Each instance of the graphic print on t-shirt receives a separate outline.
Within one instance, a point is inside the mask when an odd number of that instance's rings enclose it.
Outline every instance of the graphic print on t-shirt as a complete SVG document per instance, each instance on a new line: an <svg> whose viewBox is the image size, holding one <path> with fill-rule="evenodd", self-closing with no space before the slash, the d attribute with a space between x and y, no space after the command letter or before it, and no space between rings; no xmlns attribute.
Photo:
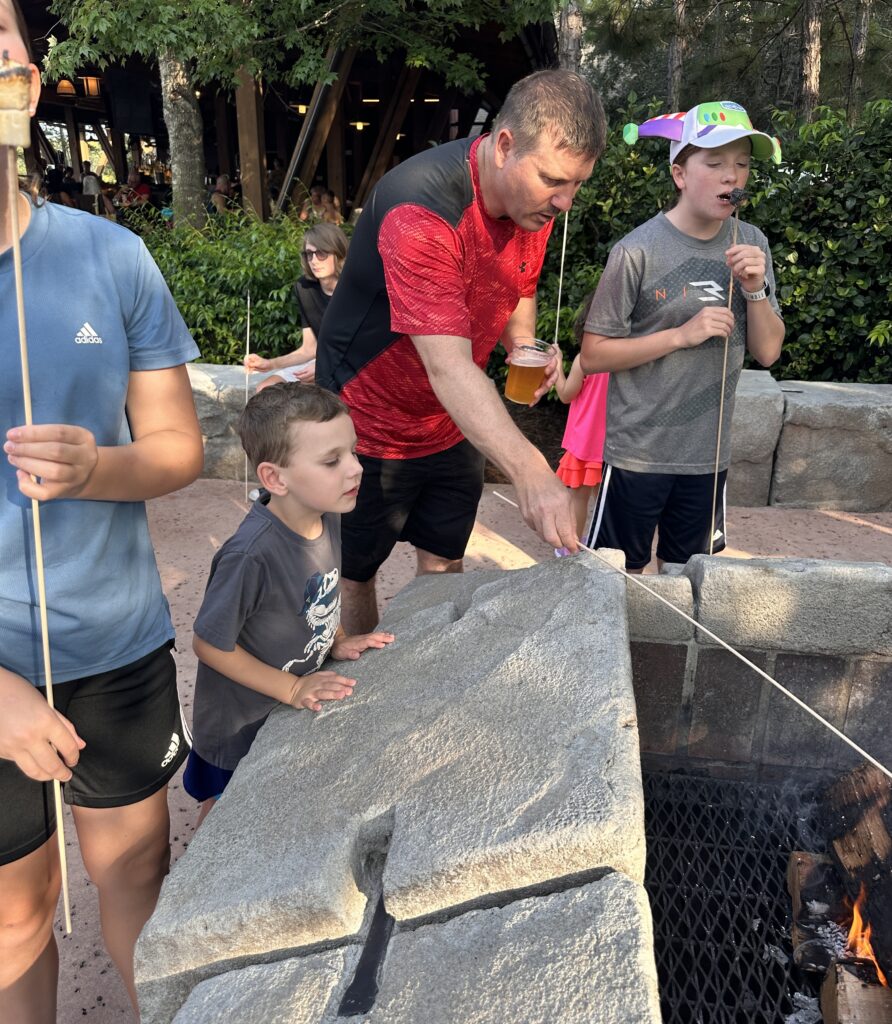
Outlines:
<svg viewBox="0 0 892 1024"><path fill-rule="evenodd" d="M306 582L304 606L301 612L312 635L304 648L303 657L293 659L284 665L281 671L290 671L296 666L306 666L315 656L316 664L312 670L318 670L325 658L333 642L340 620L341 599L338 588L339 572L336 568L326 573L316 571Z"/></svg>

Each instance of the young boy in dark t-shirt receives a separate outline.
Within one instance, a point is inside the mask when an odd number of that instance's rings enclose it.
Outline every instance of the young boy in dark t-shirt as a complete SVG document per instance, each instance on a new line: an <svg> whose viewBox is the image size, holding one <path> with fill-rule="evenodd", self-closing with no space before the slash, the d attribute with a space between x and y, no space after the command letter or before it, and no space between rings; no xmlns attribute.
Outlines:
<svg viewBox="0 0 892 1024"><path fill-rule="evenodd" d="M362 470L355 455L356 435L346 407L336 396L314 385L284 382L257 393L246 406L238 425L241 441L265 491L235 533L215 555L203 603L195 623L193 647L199 659L194 708L193 745L183 782L187 791L203 804L199 823L222 792L270 711L280 703L316 712L324 702L350 696L357 681L320 667L329 654L337 660L355 660L368 648L382 648L394 639L391 633L376 632L348 638L340 626L340 514L354 509Z"/></svg>

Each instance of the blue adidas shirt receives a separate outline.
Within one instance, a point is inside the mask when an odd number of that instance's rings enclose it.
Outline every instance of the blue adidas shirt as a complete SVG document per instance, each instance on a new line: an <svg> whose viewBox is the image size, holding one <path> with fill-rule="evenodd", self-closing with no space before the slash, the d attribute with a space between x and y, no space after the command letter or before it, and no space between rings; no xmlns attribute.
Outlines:
<svg viewBox="0 0 892 1024"><path fill-rule="evenodd" d="M75 423L92 431L99 446L126 444L130 439L125 409L129 372L171 368L200 355L159 271L139 237L100 217L48 203L34 208L22 244L26 320L34 423ZM174 636L151 545L144 503L60 500L40 504L53 679L59 682L117 668L138 659ZM44 682L30 501L19 492L14 470L3 456L0 467L0 665L41 686ZM0 254L0 425L3 433L24 421L12 251Z"/></svg>

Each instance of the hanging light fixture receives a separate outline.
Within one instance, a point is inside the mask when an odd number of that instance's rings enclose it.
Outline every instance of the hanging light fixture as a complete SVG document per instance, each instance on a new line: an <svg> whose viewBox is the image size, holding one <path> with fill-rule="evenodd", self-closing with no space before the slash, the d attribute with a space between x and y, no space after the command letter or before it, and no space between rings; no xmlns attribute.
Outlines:
<svg viewBox="0 0 892 1024"><path fill-rule="evenodd" d="M73 83L67 79L61 79L56 84L56 95L62 97L72 97L76 96L76 89Z"/></svg>
<svg viewBox="0 0 892 1024"><path fill-rule="evenodd" d="M84 86L85 95L91 98L100 97L100 78L93 76L80 76Z"/></svg>

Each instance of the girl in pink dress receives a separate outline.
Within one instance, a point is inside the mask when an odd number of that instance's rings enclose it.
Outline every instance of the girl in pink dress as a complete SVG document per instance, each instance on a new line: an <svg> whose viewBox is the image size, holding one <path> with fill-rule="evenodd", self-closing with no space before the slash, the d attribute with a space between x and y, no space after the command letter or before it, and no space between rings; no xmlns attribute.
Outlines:
<svg viewBox="0 0 892 1024"><path fill-rule="evenodd" d="M577 355L568 374L564 374L560 358L558 362L558 378L555 387L561 402L571 405L562 444L565 450L557 470L557 475L572 491L571 500L579 536L584 535L590 500L602 478L603 450L606 427L606 405L609 373L584 375Z"/></svg>

